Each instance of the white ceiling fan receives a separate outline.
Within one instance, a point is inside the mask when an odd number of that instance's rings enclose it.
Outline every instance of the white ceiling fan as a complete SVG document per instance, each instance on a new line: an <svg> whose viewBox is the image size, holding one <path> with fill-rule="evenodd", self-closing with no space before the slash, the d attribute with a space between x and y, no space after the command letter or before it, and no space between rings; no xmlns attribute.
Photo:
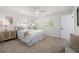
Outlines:
<svg viewBox="0 0 79 59"><path fill-rule="evenodd" d="M46 11L38 8L34 8L34 14L40 14L45 12Z"/></svg>

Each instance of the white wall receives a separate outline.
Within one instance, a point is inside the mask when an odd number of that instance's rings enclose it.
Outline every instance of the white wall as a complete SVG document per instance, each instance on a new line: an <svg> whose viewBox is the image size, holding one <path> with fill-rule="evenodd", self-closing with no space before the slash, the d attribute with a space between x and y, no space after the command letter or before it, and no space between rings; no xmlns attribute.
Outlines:
<svg viewBox="0 0 79 59"><path fill-rule="evenodd" d="M24 20L29 20L29 24L30 24L30 20L33 20L35 22L38 20L52 20L53 25L52 28L47 31L47 35L56 37L60 37L61 35L61 31L60 29L61 25L60 27L61 23L61 19L60 15L56 15L58 14L54 15L48 15L43 17L37 18L36 19L34 18L25 17L27 18ZM17 22L21 22L25 21L21 18L23 17L14 17L14 22L13 20L14 24L17 24ZM43 26L39 26L39 22L37 25L38 28L41 27ZM20 18L20 19L19 20L19 18Z"/></svg>
<svg viewBox="0 0 79 59"><path fill-rule="evenodd" d="M45 31L47 35L56 37L60 37L61 32L60 34L61 30L60 32L60 24L61 22L60 15L46 15L48 16L41 17L36 20L33 20L37 22L37 25L36 23L37 27L38 27L43 29L44 31L43 26L39 26L42 24L42 21L46 20L44 21L51 20L52 20L52 24L53 23L51 27L52 28L48 27L49 29ZM41 22L39 22L37 21L41 20Z"/></svg>
<svg viewBox="0 0 79 59"><path fill-rule="evenodd" d="M74 10L67 10L69 11L65 11L58 13L49 15L42 17L41 17L36 20L50 20L51 19L53 23L52 29L51 29L47 32L49 36L60 37L61 37L61 16L68 14L72 14L72 11ZM38 24L39 26L39 23Z"/></svg>
<svg viewBox="0 0 79 59"><path fill-rule="evenodd" d="M48 35L56 37L61 37L61 28L60 30L61 26L61 16L67 14L71 13L72 11L71 10L65 11L55 14L48 15L43 17L38 18L34 18L26 15L26 16L20 14L8 12L2 10L2 12L0 9L0 15L3 16L13 16L13 20L15 21L13 21L15 25L18 21L22 21L22 22L26 20L28 19L29 20L34 20L34 21L38 20L42 19L40 20L46 20L44 19L49 20L51 19L53 23L52 30L51 28L48 32ZM23 18L22 20L22 16L25 17L25 20ZM21 18L20 20L17 18ZM29 21L29 23L30 23L30 22Z"/></svg>
<svg viewBox="0 0 79 59"><path fill-rule="evenodd" d="M9 9L9 11L3 10L0 9L0 16L6 16L13 17L13 21L14 25L18 22L26 22L28 20L26 19L30 19L32 18L26 15L20 14L15 12L11 12ZM24 19L25 19L25 20L24 21Z"/></svg>

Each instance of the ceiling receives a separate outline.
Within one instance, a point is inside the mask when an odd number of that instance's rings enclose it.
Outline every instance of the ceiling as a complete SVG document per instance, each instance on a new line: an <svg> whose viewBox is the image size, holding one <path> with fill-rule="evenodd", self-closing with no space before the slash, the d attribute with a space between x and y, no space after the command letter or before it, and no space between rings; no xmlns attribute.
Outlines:
<svg viewBox="0 0 79 59"><path fill-rule="evenodd" d="M65 11L72 9L73 9L73 6L0 6L0 11L4 11L14 13L16 13L29 16L36 17L48 15L57 13ZM35 12L36 9L38 9L39 13L38 14L36 13Z"/></svg>

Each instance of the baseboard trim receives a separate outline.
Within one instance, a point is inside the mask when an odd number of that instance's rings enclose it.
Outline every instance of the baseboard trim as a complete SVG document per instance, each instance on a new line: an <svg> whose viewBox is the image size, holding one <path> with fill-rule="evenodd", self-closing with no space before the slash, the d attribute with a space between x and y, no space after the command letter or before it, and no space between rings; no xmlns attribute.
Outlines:
<svg viewBox="0 0 79 59"><path fill-rule="evenodd" d="M63 39L60 37L56 36L46 35L46 36L55 38L59 39Z"/></svg>

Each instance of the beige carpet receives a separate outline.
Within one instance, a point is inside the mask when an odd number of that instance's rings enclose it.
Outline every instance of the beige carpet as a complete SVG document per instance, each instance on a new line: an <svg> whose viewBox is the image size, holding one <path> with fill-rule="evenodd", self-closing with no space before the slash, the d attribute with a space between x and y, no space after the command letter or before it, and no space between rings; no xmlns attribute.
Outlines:
<svg viewBox="0 0 79 59"><path fill-rule="evenodd" d="M0 52L4 53L2 52L7 53L54 53L52 52L56 53L55 52L59 53L60 51L60 53L65 52L65 49L64 40L62 39L51 37L45 37L44 39L30 47L28 46L24 43L17 39L10 40L8 41L0 42Z"/></svg>

